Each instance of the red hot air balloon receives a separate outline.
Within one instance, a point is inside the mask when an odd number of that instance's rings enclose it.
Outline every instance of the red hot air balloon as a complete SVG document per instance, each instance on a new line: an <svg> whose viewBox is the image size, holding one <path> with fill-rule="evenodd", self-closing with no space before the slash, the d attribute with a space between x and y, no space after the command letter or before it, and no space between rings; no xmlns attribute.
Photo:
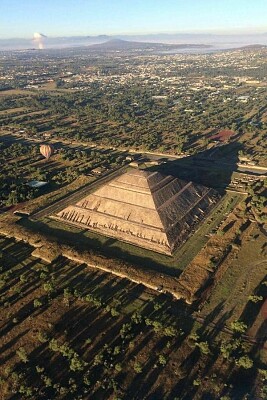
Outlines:
<svg viewBox="0 0 267 400"><path fill-rule="evenodd" d="M42 144L40 147L40 153L48 160L53 153L53 151L54 151L52 146L48 144Z"/></svg>

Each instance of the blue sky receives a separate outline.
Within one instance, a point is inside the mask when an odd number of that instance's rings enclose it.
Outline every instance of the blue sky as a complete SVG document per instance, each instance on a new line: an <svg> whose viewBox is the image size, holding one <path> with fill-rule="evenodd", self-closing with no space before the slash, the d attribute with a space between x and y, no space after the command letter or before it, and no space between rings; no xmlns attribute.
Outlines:
<svg viewBox="0 0 267 400"><path fill-rule="evenodd" d="M102 34L137 33L180 32L211 32L230 33L242 31L256 31L267 32L267 0L41 0L0 0L0 38L23 37L32 37L33 32L41 32L49 36L93 35Z"/></svg>

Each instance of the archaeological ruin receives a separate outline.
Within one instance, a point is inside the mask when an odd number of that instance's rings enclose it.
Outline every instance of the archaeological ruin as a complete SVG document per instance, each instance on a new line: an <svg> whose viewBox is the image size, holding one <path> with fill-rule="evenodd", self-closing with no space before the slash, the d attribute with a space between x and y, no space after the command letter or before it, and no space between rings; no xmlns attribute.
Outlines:
<svg viewBox="0 0 267 400"><path fill-rule="evenodd" d="M114 238L150 250L168 255L172 255L177 247L181 245L196 228L200 221L204 219L219 199L218 193L213 189L191 182L184 181L169 175L167 176L157 172L145 170L132 169L110 181L75 204L69 206L57 213L53 218L93 231L99 234Z"/></svg>

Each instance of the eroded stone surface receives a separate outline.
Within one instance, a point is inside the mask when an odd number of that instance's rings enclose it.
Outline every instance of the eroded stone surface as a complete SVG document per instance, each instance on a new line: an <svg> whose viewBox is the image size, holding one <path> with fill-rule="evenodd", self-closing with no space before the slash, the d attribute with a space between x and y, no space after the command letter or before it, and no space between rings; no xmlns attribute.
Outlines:
<svg viewBox="0 0 267 400"><path fill-rule="evenodd" d="M218 193L212 189L191 182L187 182L171 176L165 176L158 172L138 170L132 170L117 177L90 194L74 205L69 206L58 213L56 217L72 224L84 227L106 236L110 236L150 250L171 255L180 244L185 241L195 225L206 216L218 199Z"/></svg>

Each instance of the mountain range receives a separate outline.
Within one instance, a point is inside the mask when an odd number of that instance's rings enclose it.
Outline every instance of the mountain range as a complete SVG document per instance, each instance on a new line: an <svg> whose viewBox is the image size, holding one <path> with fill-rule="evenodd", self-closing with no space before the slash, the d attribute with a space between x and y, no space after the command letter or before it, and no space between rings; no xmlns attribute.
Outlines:
<svg viewBox="0 0 267 400"><path fill-rule="evenodd" d="M120 39L112 39L102 43L95 44L88 46L88 49L96 51L102 51L106 52L110 51L133 50L159 50L166 51L170 50L179 49L199 48L201 49L206 48L210 48L210 45L194 44L170 44L166 43L148 42L132 41Z"/></svg>
<svg viewBox="0 0 267 400"><path fill-rule="evenodd" d="M259 45L267 45L267 33L261 34L229 35L207 34L186 34L157 34L135 35L121 35L111 36L107 35L89 36L52 37L44 37L43 44L45 48L61 48L97 45L115 40L126 40L129 46L129 42L155 44L182 45L186 47L190 45L200 45L211 46L222 49L239 47L258 44ZM0 50L19 50L38 47L34 39L12 38L10 39L0 39ZM110 44L106 46L110 48Z"/></svg>

